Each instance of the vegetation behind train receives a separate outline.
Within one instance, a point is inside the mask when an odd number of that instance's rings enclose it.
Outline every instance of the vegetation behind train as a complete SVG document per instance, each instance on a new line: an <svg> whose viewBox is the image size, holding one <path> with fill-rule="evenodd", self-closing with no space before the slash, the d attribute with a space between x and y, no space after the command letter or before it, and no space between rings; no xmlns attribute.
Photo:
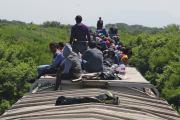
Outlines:
<svg viewBox="0 0 180 120"><path fill-rule="evenodd" d="M1 95L0 104L0 113L3 113L5 109L9 107L14 103L21 97L29 90L30 85L27 81L31 79L36 73L36 67L41 64L46 64L51 62L51 55L48 49L48 44L51 42L69 42L70 29L71 25L63 25L56 21L50 22L46 22L41 25L37 25L29 22L29 24L17 21L12 21L0 20L0 97ZM169 25L165 27L161 28L152 28L146 27L139 25L129 25L122 23L118 23L120 24L116 24L119 30L121 42L126 45L130 49L132 49L132 54L129 64L134 66L141 72L144 77L157 87L160 92L162 97L166 99L169 103L173 105L176 110L179 111L180 103L180 37L180 29L178 25ZM105 27L109 28L110 24Z"/></svg>

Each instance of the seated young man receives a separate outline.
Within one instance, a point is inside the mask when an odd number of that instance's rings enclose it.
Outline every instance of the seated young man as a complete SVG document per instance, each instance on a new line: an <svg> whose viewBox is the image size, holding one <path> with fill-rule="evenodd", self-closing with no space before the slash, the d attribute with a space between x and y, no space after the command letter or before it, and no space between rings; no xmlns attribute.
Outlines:
<svg viewBox="0 0 180 120"><path fill-rule="evenodd" d="M65 58L63 62L61 64L57 72L57 76L55 90L57 90L58 89L60 85L60 81L63 80L67 80L78 79L80 77L82 69L81 71L81 65L78 55L74 52L72 51L72 47L68 44L66 45L65 46L63 50L63 54Z"/></svg>
<svg viewBox="0 0 180 120"><path fill-rule="evenodd" d="M118 56L117 56L112 48L110 48L106 51L108 52L104 55L104 63L109 66L110 66L114 64L120 65L119 64L119 60Z"/></svg>
<svg viewBox="0 0 180 120"><path fill-rule="evenodd" d="M82 61L83 69L84 69L88 72L102 72L103 70L103 54L100 50L96 48L96 43L94 41L90 41L92 42L89 42L89 48L84 54L82 57Z"/></svg>
<svg viewBox="0 0 180 120"><path fill-rule="evenodd" d="M64 57L62 53L59 49L59 47L57 43L50 43L49 46L49 48L51 52L53 55L53 57L52 64L48 65L42 65L38 66L37 70L38 72L38 77L36 78L39 78L44 75L47 74L56 74L58 66L59 66L64 59Z"/></svg>

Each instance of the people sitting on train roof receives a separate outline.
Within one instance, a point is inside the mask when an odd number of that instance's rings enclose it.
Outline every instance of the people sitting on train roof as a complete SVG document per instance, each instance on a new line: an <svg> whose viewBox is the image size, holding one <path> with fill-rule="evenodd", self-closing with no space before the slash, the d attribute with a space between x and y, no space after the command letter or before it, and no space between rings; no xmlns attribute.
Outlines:
<svg viewBox="0 0 180 120"><path fill-rule="evenodd" d="M96 34L102 35L106 37L108 36L108 33L106 29L104 28L96 30Z"/></svg>
<svg viewBox="0 0 180 120"><path fill-rule="evenodd" d="M117 36L118 34L118 28L114 25L110 27L108 32L110 37L112 38L113 36Z"/></svg>
<svg viewBox="0 0 180 120"><path fill-rule="evenodd" d="M104 57L104 63L109 66L113 66L111 65L115 64L119 65L119 60L117 55L115 54L114 49L110 48L106 51L105 50Z"/></svg>
<svg viewBox="0 0 180 120"><path fill-rule="evenodd" d="M45 74L55 74L57 70L57 69L61 63L64 59L64 57L62 53L59 49L59 45L56 43L50 43L49 46L49 48L51 52L53 55L53 57L52 64L48 65L42 65L38 66L37 70L38 72L38 78L39 78Z"/></svg>
<svg viewBox="0 0 180 120"><path fill-rule="evenodd" d="M100 16L99 19L97 22L97 30L101 30L103 27L103 21Z"/></svg>
<svg viewBox="0 0 180 120"><path fill-rule="evenodd" d="M49 65L41 65L37 67L37 73L38 73L37 77L34 78L29 81L31 83L32 83L37 79L38 79L42 76L46 74L56 74L57 70L57 69L64 59L64 57L62 53L62 51L60 51L58 43L53 43L53 42L49 44L49 48L51 52L53 55L53 59L51 64Z"/></svg>
<svg viewBox="0 0 180 120"><path fill-rule="evenodd" d="M96 72L102 72L103 70L103 54L98 48L97 50L96 43L95 41L91 41L90 43L89 41L89 48L84 54L82 57L82 66L86 72L91 72L89 73Z"/></svg>
<svg viewBox="0 0 180 120"><path fill-rule="evenodd" d="M128 64L128 56L125 54L121 53L120 56L120 63L123 64Z"/></svg>
<svg viewBox="0 0 180 120"><path fill-rule="evenodd" d="M90 41L90 33L88 27L82 23L81 24L82 20L82 17L79 15L75 17L76 23L72 28L71 30L70 43L72 46L74 52L79 53L79 51L82 55L87 49L87 42Z"/></svg>
<svg viewBox="0 0 180 120"><path fill-rule="evenodd" d="M58 69L57 73L57 77L56 81L55 90L57 90L59 88L61 80L65 80L78 79L81 75L82 70L81 68L81 64L78 56L74 51L73 53L71 45L67 44L66 44L63 50L63 54L65 58Z"/></svg>

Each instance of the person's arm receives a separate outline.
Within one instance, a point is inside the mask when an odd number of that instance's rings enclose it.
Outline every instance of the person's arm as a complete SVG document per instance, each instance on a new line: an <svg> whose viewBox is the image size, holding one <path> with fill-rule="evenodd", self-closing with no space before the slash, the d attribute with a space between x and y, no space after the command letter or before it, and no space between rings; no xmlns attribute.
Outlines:
<svg viewBox="0 0 180 120"><path fill-rule="evenodd" d="M70 40L70 44L72 44L74 39L74 31L72 26L71 33Z"/></svg>
<svg viewBox="0 0 180 120"><path fill-rule="evenodd" d="M53 68L59 67L58 66L62 61L64 58L62 54L57 55L54 59L53 62L50 67Z"/></svg>
<svg viewBox="0 0 180 120"><path fill-rule="evenodd" d="M72 66L72 62L71 61L67 59L64 64L64 71L63 69L62 74L68 74Z"/></svg>
<svg viewBox="0 0 180 120"><path fill-rule="evenodd" d="M88 28L87 29L87 41L90 42L90 32Z"/></svg>

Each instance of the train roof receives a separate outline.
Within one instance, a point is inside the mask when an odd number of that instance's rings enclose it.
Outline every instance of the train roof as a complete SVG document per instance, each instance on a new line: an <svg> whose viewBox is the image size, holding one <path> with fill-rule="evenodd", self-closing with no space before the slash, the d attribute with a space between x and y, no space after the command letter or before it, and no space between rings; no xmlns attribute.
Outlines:
<svg viewBox="0 0 180 120"><path fill-rule="evenodd" d="M142 77L138 71L134 68L128 67L127 70L126 76L124 80L114 81L108 81L109 86L106 88L100 88L79 87L79 84L74 85L65 83L62 90L54 91L48 87L37 91L34 94L30 93L24 96L0 117L0 119L6 120L19 119L27 120L32 119L41 120L50 119L52 120L59 119L88 120L119 120L123 119L142 120L180 120L179 116L166 101L158 97L155 91L155 96L148 94L148 92L141 90L143 85L147 88L153 88L151 84ZM80 104L64 105L56 106L55 103L59 96L73 97L84 96L94 96L106 93L108 91L119 97L120 103L119 105L115 105L99 103L84 103ZM45 78L49 80L53 81L55 78ZM99 84L98 81L93 81L97 84L95 85ZM40 78L42 81L46 79L44 78ZM102 84L107 82L102 80ZM88 84L88 82L84 82L84 84ZM142 85L137 86L141 83Z"/></svg>

